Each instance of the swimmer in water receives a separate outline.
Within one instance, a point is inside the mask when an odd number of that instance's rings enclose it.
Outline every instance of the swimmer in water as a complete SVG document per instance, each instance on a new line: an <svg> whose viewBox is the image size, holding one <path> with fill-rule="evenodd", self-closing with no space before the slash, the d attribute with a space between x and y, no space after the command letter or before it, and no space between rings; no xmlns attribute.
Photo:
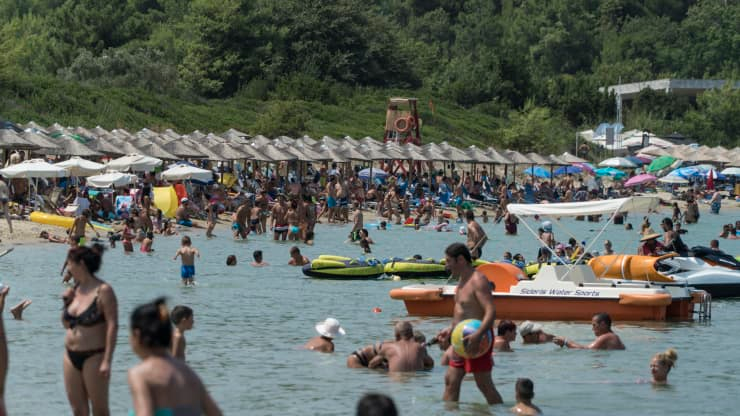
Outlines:
<svg viewBox="0 0 740 416"><path fill-rule="evenodd" d="M262 267L267 266L270 264L264 261L263 260L263 252L260 250L254 250L253 255L254 261L250 263L251 266L256 267Z"/></svg>
<svg viewBox="0 0 740 416"><path fill-rule="evenodd" d="M667 384L668 382L667 377L670 371L675 365L677 358L677 352L671 348L664 352L658 353L651 359L650 367L652 378L652 384Z"/></svg>
<svg viewBox="0 0 740 416"><path fill-rule="evenodd" d="M513 413L519 415L533 416L542 414L541 410L531 402L534 396L533 383L529 378L519 378L516 383L515 389L517 404L509 410Z"/></svg>
<svg viewBox="0 0 740 416"><path fill-rule="evenodd" d="M340 325L339 321L334 318L328 318L324 321L316 324L315 328L319 335L312 338L303 346L306 349L326 353L334 353L334 346L333 339L340 335L345 335L346 333L344 329Z"/></svg>
<svg viewBox="0 0 740 416"><path fill-rule="evenodd" d="M595 315L592 319L592 329L596 338L590 345L581 345L562 337L555 337L553 340L554 343L562 347L567 347L573 349L611 350L624 350L625 346L620 339L611 329L611 319L608 314L603 312Z"/></svg>

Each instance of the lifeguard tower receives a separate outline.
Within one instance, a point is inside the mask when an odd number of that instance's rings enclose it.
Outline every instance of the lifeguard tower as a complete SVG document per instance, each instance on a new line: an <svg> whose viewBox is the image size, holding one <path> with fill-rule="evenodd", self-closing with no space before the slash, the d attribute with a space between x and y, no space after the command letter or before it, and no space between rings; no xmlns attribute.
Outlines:
<svg viewBox="0 0 740 416"><path fill-rule="evenodd" d="M402 145L408 143L412 143L418 146L422 143L420 128L420 121L417 109L417 98L390 98L388 102L385 127L384 142L393 142Z"/></svg>

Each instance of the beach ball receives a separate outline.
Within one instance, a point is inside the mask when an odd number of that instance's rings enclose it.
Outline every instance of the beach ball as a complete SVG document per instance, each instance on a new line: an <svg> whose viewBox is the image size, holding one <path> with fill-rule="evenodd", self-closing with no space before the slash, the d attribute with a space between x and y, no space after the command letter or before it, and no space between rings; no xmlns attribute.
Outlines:
<svg viewBox="0 0 740 416"><path fill-rule="evenodd" d="M464 358L476 358L481 356L488 351L493 341L493 334L489 328L481 338L478 347L473 354L468 354L465 349L463 338L468 335L472 334L477 331L482 323L480 320L472 319L468 319L458 323L452 332L451 337L451 341L454 351L460 356Z"/></svg>

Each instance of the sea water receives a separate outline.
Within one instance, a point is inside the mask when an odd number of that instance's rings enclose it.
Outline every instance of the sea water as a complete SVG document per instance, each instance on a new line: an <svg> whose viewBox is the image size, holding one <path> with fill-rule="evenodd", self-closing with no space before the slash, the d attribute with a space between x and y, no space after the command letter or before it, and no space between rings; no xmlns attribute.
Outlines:
<svg viewBox="0 0 740 416"><path fill-rule="evenodd" d="M463 383L458 409L446 406L442 400L445 367L436 366L432 371L394 376L381 372L346 368L346 358L355 348L393 337L393 325L400 320L409 320L430 338L449 323L449 318L408 317L402 302L388 298L390 289L419 281L334 281L305 278L298 267L287 266L290 243L274 243L269 235L251 236L248 242L234 242L223 225L216 229L217 238L205 239L203 229L188 232L202 256L196 262L197 287L181 287L179 274L180 262L172 259L179 245L180 237L157 237L154 243L155 253L123 254L121 245L106 252L100 276L112 285L118 298L120 327L114 358L110 390L111 414L125 414L132 405L125 372L138 362L128 343L130 313L136 305L166 295L170 305L187 304L195 311L195 328L187 333L187 362L200 376L225 414L238 415L352 415L357 401L366 392L382 392L393 397L402 415L505 414L514 401L514 383L519 376L534 380L536 401L546 414L734 414L739 407L740 363L737 350L740 331L740 300L715 300L711 322L615 323L614 328L627 347L626 351L585 351L562 349L553 344L523 346L518 339L513 345L515 352L495 354L494 380L507 405L488 407L469 375ZM64 330L60 322L62 290L59 273L67 248L62 244L22 245L0 260L0 281L12 287L6 303L5 323L11 360L5 398L10 415L58 415L71 413L65 394L62 372ZM387 231L370 230L377 258L418 255L440 258L447 244L465 239L456 232L419 231L396 226ZM490 239L484 250L485 259L498 260L504 251L521 252L528 260L534 259L538 244L520 223L518 236L504 236L503 224L482 224ZM349 226L318 225L316 245L299 247L310 259L322 254L361 256L360 247L346 242ZM336 353L324 354L303 350L299 347L315 334L314 325L329 316L337 318L348 334L336 340ZM705 245L721 231L721 224L737 221L739 211L724 210L722 216L703 214L700 224L684 226L689 232L683 236L688 245ZM658 388L637 381L650 379L649 362L654 353L676 347L679 358L668 387ZM592 250L603 250L603 238L611 239L615 250L635 253L641 216L627 218L637 229L627 232L621 225L610 225ZM594 338L588 322L544 322L546 331L586 344ZM580 241L594 236L603 223L563 220L563 224ZM33 300L22 321L11 320L7 309L27 297ZM248 265L255 249L261 249L270 267L254 268ZM740 253L739 241L720 240L721 248L732 254ZM236 254L239 263L235 268L224 265L228 254ZM569 235L556 224L554 231L559 241L567 241ZM441 352L434 346L429 351L438 363ZM661 215L652 215L652 223L658 226Z"/></svg>

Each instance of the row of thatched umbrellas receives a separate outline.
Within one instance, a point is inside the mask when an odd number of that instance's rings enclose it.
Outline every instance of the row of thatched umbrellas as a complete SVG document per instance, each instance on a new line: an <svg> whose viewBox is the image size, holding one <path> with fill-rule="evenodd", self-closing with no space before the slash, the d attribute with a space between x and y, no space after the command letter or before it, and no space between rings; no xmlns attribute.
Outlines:
<svg viewBox="0 0 740 416"><path fill-rule="evenodd" d="M298 138L283 136L270 139L261 135L251 137L245 133L231 129L220 135L202 133L197 130L183 136L169 129L159 133L145 128L133 134L123 129L107 130L99 126L89 129L82 127L65 127L56 123L47 127L43 127L32 121L20 127L24 130L0 129L0 149L27 150L37 154L65 156L76 156L93 159L106 157L113 158L129 154L140 154L164 160L199 159L218 161L253 160L263 162L295 161L308 162L329 161L333 162L395 160L408 160L424 162L447 162L498 165L529 165L564 166L587 161L566 152L560 155L542 155L535 153L522 154L513 150L483 149L473 146L461 149L444 142L438 144L430 143L420 146L409 144L383 143L368 137L357 140L347 136L341 139L325 136L318 140L305 136ZM709 148L704 146L697 148L678 146L664 149L651 145L639 152L655 156L671 155L686 161L725 163L729 166L740 166L740 149Z"/></svg>
<svg viewBox="0 0 740 416"><path fill-rule="evenodd" d="M290 161L317 162L322 161L345 162L352 160L366 161L375 160L402 160L511 165L565 165L586 161L569 154L544 156L534 153L523 154L512 150L499 151L491 147L484 149L473 146L461 149L444 142L438 144L430 143L423 146L408 144L383 143L368 137L358 140L348 137L337 139L326 136L318 140L305 136L296 139L285 136L270 139L261 135L251 137L244 133L231 129L220 135L202 133L197 130L189 134L181 135L169 129L158 133L145 128L133 134L122 129L106 130L99 126L89 130L83 127L69 128L56 124L45 128L31 121L20 132L10 129L0 129L0 149L27 150L37 154L91 158L114 157L136 153L164 160L195 159L206 159L214 161L252 160L268 162Z"/></svg>

